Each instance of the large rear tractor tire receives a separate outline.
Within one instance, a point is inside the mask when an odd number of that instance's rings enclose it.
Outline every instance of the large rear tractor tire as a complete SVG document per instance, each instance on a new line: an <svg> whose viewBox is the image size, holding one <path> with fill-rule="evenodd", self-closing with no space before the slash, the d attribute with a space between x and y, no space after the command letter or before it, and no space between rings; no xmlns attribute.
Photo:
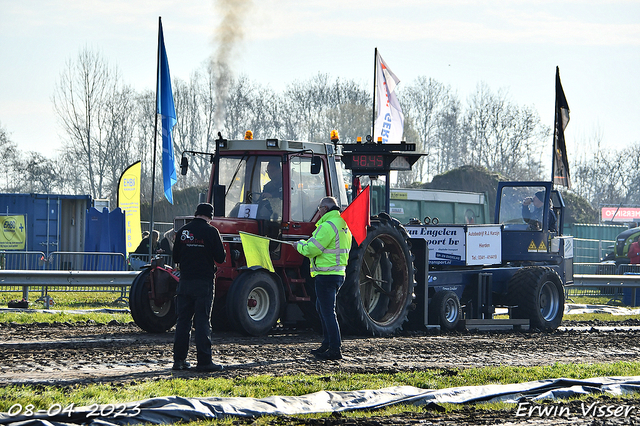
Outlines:
<svg viewBox="0 0 640 426"><path fill-rule="evenodd" d="M530 328L545 331L553 331L559 326L562 320L565 300L562 282L558 274L552 268L532 266L523 268L515 273L511 278L508 285L508 296L509 304L516 307L511 309L511 318L518 319L530 319Z"/></svg>
<svg viewBox="0 0 640 426"><path fill-rule="evenodd" d="M177 280L167 271L163 269L154 269L148 268L141 271L134 280L130 290L129 301L131 314L135 323L144 330L151 333L159 333L166 332L176 324L175 297L175 291L177 287ZM151 281L152 277L155 291L155 298L151 299Z"/></svg>
<svg viewBox="0 0 640 426"><path fill-rule="evenodd" d="M244 272L235 279L227 295L226 302L227 312L237 330L245 335L256 336L266 335L276 324L281 315L281 311L283 304L283 297L281 286L274 276L268 272L263 270Z"/></svg>
<svg viewBox="0 0 640 426"><path fill-rule="evenodd" d="M462 316L462 311L460 301L455 292L449 291L438 291L433 297L429 305L429 324L440 324L441 330L449 332L456 329Z"/></svg>
<svg viewBox="0 0 640 426"><path fill-rule="evenodd" d="M383 336L392 334L400 330L407 319L408 309L413 300L413 290L415 285L413 261L408 235L400 223L384 213L372 219L366 238L359 247L354 244L351 249L345 282L338 295L337 310L341 327L346 333L362 335Z"/></svg>

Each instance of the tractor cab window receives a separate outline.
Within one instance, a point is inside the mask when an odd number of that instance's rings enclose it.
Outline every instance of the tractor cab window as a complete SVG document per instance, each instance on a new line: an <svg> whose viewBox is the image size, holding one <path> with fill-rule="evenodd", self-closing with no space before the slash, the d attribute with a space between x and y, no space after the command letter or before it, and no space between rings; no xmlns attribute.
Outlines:
<svg viewBox="0 0 640 426"><path fill-rule="evenodd" d="M552 232L556 232L557 223L557 219L555 214L551 208L545 208L544 203L546 195L546 188L539 186L528 186L524 187L503 187L500 200L499 223L504 224L504 230L540 231L544 228L543 223L547 223L547 229Z"/></svg>
<svg viewBox="0 0 640 426"><path fill-rule="evenodd" d="M324 169L321 169L319 174L311 174L311 157L292 156L289 162L291 170L290 188L291 194L291 221L310 222L314 215L321 200L327 195L326 190Z"/></svg>
<svg viewBox="0 0 640 426"><path fill-rule="evenodd" d="M225 202L225 217L261 219L272 221L281 221L283 200L282 195L282 159L278 156L246 156L221 157L219 161L219 183L226 187Z"/></svg>

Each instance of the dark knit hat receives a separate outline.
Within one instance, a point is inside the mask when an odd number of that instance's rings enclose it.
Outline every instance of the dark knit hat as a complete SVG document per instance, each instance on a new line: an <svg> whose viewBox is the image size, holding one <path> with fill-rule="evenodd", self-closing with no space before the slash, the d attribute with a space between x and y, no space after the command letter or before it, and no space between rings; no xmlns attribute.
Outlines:
<svg viewBox="0 0 640 426"><path fill-rule="evenodd" d="M544 202L545 195L545 191L539 191L535 193L535 197L539 200L543 202Z"/></svg>
<svg viewBox="0 0 640 426"><path fill-rule="evenodd" d="M198 216L200 215L205 216L212 219L213 217L213 207L211 204L207 203L202 203L198 205L196 210L194 216Z"/></svg>

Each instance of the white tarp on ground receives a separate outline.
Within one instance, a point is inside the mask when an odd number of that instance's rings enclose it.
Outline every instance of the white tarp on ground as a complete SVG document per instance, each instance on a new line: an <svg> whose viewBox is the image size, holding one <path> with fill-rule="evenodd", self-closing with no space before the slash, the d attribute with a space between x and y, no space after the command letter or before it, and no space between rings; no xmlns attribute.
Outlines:
<svg viewBox="0 0 640 426"><path fill-rule="evenodd" d="M106 405L98 407L76 407L71 415L49 416L45 413L28 416L11 416L0 412L0 424L14 426L59 426L85 424L100 426L146 423L165 424L236 416L289 415L347 411L378 408L401 403L418 405L450 403L456 404L484 402L517 402L564 398L593 393L607 393L613 395L640 392L640 376L627 377L605 377L580 380L561 378L505 385L469 386L437 390L429 390L406 386L399 386L382 389L342 392L323 391L301 396L273 396L265 398L229 397L187 398L172 396L154 398L127 404L125 408ZM113 414L100 417L100 412ZM120 412L123 416L116 417L115 412Z"/></svg>
<svg viewBox="0 0 640 426"><path fill-rule="evenodd" d="M564 314L588 314L601 313L621 316L622 315L640 315L640 308L630 308L618 306L604 305L576 304L565 304L564 310Z"/></svg>

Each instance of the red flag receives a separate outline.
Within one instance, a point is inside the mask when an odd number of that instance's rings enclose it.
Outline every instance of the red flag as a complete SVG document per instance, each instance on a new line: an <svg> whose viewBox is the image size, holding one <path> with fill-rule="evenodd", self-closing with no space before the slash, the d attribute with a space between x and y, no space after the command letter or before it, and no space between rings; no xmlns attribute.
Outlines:
<svg viewBox="0 0 640 426"><path fill-rule="evenodd" d="M367 231L367 226L370 226L370 188L368 185L352 202L342 213L341 216L345 221L357 243L359 245L363 242L366 237Z"/></svg>

